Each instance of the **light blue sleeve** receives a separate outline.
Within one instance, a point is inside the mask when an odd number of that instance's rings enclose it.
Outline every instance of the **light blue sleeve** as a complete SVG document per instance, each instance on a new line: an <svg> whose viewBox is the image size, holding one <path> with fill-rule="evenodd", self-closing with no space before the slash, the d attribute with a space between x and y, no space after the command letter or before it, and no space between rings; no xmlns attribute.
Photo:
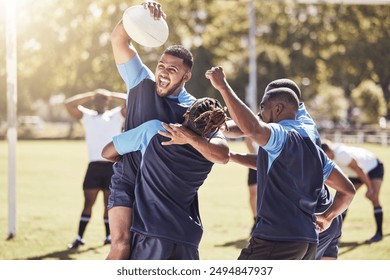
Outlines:
<svg viewBox="0 0 390 280"><path fill-rule="evenodd" d="M117 64L117 68L120 75L126 84L128 94L129 90L137 85L143 80L148 78L154 81L155 79L153 72L145 65L142 62L140 58L137 54L127 62L122 64Z"/></svg>
<svg viewBox="0 0 390 280"><path fill-rule="evenodd" d="M285 140L286 142L288 132L280 125L279 124L271 123L269 125L271 129L270 137L266 145L262 147L265 151L267 151L269 159L268 162L268 170L269 170L274 160L278 157L282 150L284 146Z"/></svg>
<svg viewBox="0 0 390 280"><path fill-rule="evenodd" d="M121 155L139 150L143 154L151 139L151 138L157 134L159 130L165 131L161 124L161 121L157 120L150 120L135 128L125 132L113 137L113 143L117 152Z"/></svg>
<svg viewBox="0 0 390 280"><path fill-rule="evenodd" d="M327 179L334 168L335 167L335 163L330 159L327 157L325 153L324 152L325 158L323 166L323 180L325 181Z"/></svg>

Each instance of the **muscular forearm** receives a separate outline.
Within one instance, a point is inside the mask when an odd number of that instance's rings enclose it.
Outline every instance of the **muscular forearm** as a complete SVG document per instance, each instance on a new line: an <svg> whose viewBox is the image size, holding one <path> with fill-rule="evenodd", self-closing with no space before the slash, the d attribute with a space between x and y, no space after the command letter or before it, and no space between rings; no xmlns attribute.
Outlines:
<svg viewBox="0 0 390 280"><path fill-rule="evenodd" d="M271 131L267 124L263 122L259 121L259 119L243 101L239 99L239 98L230 86L226 80L225 75L221 67L213 67L207 71L205 75L211 82L214 88L215 88L219 91L223 98L231 116L234 121L240 129L247 137L252 138L255 142L261 146L266 145L270 136Z"/></svg>
<svg viewBox="0 0 390 280"><path fill-rule="evenodd" d="M256 163L257 161L257 155L255 154L247 154L232 152L230 152L230 162L232 162L237 163L252 169L257 169Z"/></svg>
<svg viewBox="0 0 390 280"><path fill-rule="evenodd" d="M241 101L231 88L227 83L225 86L218 88L218 89L222 96L228 108L230 114L232 118L242 132L244 134L250 136L256 133L255 129L258 124L258 119L253 113L250 108L246 106L244 102Z"/></svg>
<svg viewBox="0 0 390 280"><path fill-rule="evenodd" d="M110 36L113 51L114 57L116 64L120 64L125 63L131 59L135 54L136 56L136 51L131 42L131 39L125 30L123 24L122 19L116 26Z"/></svg>
<svg viewBox="0 0 390 280"><path fill-rule="evenodd" d="M226 164L229 160L229 148L225 140L218 138L212 138L208 143L208 139L198 136L189 138L188 144L192 146L198 151L208 160L215 163Z"/></svg>
<svg viewBox="0 0 390 280"><path fill-rule="evenodd" d="M332 206L322 214L328 219L332 219L337 216L344 212L348 207L353 199L356 191L353 185L349 179L345 175L338 166L335 166L332 171L329 177L325 182L328 186L336 190L336 194Z"/></svg>
<svg viewBox="0 0 390 280"><path fill-rule="evenodd" d="M230 120L226 122L226 124L228 129L226 130L227 129L222 130L223 133L225 137L232 138L236 138L245 137L244 133L241 130L236 124L233 120Z"/></svg>

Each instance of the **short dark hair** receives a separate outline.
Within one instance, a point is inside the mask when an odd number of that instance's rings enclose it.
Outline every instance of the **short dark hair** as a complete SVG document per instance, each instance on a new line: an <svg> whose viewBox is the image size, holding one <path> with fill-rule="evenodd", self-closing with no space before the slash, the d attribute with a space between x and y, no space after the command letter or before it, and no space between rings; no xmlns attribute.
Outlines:
<svg viewBox="0 0 390 280"><path fill-rule="evenodd" d="M301 101L301 93L300 89L296 83L292 80L285 78L281 78L283 79L278 79L273 81L268 84L265 90L265 93L271 89L280 88L282 87L291 89L297 96L299 101L300 99Z"/></svg>
<svg viewBox="0 0 390 280"><path fill-rule="evenodd" d="M169 47L164 51L164 54L168 54L179 58L183 60L184 65L188 66L191 71L193 64L193 56L191 52L187 49L181 45L173 45Z"/></svg>
<svg viewBox="0 0 390 280"><path fill-rule="evenodd" d="M292 105L298 109L299 103L298 97L297 96L295 92L289 88L285 87L279 87L281 88L276 88L268 90L265 95L268 95L268 101L279 100Z"/></svg>
<svg viewBox="0 0 390 280"><path fill-rule="evenodd" d="M226 125L226 120L228 119L226 113L226 108L222 107L221 103L217 99L206 97L196 100L187 110L184 115L185 121L185 126L190 129L197 134L204 137L213 132L215 133L211 137L219 130L222 125Z"/></svg>

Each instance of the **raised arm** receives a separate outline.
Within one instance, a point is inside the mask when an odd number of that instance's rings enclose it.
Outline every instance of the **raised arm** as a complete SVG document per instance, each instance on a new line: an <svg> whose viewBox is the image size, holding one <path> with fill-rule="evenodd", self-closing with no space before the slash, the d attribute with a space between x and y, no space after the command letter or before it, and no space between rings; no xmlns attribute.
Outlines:
<svg viewBox="0 0 390 280"><path fill-rule="evenodd" d="M127 33L124 28L122 20L120 20L112 32L110 37L115 61L117 65L118 64L126 63L128 61L138 53L132 43L132 40ZM150 10L150 14L153 18L157 20L161 18L166 19L166 14L162 10L160 4L154 1L148 1L143 4L145 8Z"/></svg>
<svg viewBox="0 0 390 280"><path fill-rule="evenodd" d="M91 92L81 93L71 97L65 100L65 106L68 112L71 116L77 120L80 120L83 116L83 114L78 107L78 106L83 104L89 101L91 101L95 98L96 92L92 91Z"/></svg>
<svg viewBox="0 0 390 280"><path fill-rule="evenodd" d="M128 34L126 32L124 28L122 20L120 20L112 32L110 37L115 61L116 64L121 64L126 62L136 55L137 52L132 43L132 41Z"/></svg>
<svg viewBox="0 0 390 280"><path fill-rule="evenodd" d="M110 98L116 101L122 107L121 112L122 116L125 117L126 115L126 99L127 95L123 93L115 92L110 92Z"/></svg>
<svg viewBox="0 0 390 280"><path fill-rule="evenodd" d="M247 136L245 135L244 134L234 121L235 120L227 120L226 123L227 129L223 127L222 127L221 131L222 131L225 137L232 138L239 138Z"/></svg>
<svg viewBox="0 0 390 280"><path fill-rule="evenodd" d="M255 142L261 146L263 146L267 143L271 133L270 129L266 123L262 122L242 100L240 100L236 94L230 86L227 81L222 67L213 67L207 71L205 75L207 79L209 79L214 88L218 90L222 96L228 108L229 113L234 121L243 133L248 137L252 138Z"/></svg>

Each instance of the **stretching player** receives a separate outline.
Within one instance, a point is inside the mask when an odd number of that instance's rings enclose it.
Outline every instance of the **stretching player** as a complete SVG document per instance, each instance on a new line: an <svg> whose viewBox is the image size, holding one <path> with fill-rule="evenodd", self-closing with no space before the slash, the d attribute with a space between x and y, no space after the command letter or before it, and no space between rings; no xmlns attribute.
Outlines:
<svg viewBox="0 0 390 280"><path fill-rule="evenodd" d="M383 219L383 213L381 205L379 201L379 194L383 180L384 172L384 167L382 162L374 154L367 150L359 147L352 147L341 144L333 143L326 139L322 145L323 149L331 159L333 159L348 176L357 190L364 184L367 186L366 197L371 201L373 208L374 216L376 224L376 231L373 237L367 240L366 243L371 243L380 241L383 237L382 227ZM344 217L345 219L346 212L345 211Z"/></svg>
<svg viewBox="0 0 390 280"><path fill-rule="evenodd" d="M122 132L123 119L126 110L125 105L126 99L126 95L122 93L117 93L102 89L98 89L94 91L78 94L72 97L68 98L65 102L66 109L73 118L80 121L83 125L85 130L85 137L88 149L89 163L85 176L83 184L84 204L79 223L78 234L75 240L67 246L71 249L77 248L85 243L83 236L92 214L92 209L100 190L103 190L104 206L104 221L106 236L104 241L104 245L111 243L109 224L107 210L110 180L113 173L112 167L112 163L105 160L100 154L103 147L113 136ZM121 106L109 110L108 103L110 99L116 100ZM85 104L92 101L92 107L86 109Z"/></svg>

